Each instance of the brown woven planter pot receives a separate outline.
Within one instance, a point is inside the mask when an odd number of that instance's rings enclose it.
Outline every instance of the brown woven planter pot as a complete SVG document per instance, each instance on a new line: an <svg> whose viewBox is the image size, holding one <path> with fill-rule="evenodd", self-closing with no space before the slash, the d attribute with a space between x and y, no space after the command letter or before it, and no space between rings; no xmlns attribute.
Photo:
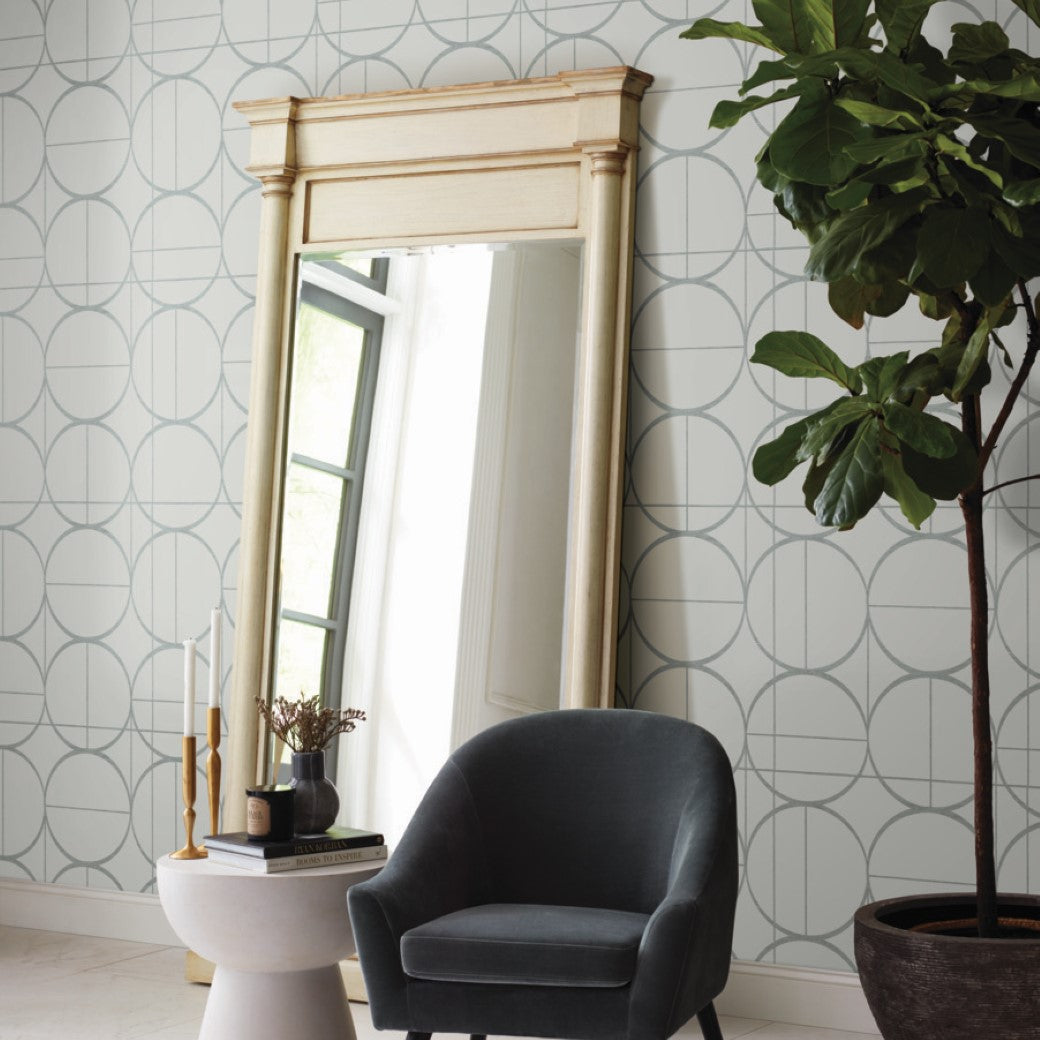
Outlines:
<svg viewBox="0 0 1040 1040"><path fill-rule="evenodd" d="M859 908L855 916L855 956L865 994L884 1040L1040 1040L1040 930L1033 937L986 939L910 931L915 924L969 918L974 915L974 895L942 894L885 900ZM1040 919L1040 898L1028 895L1000 895L998 913L1001 918Z"/></svg>

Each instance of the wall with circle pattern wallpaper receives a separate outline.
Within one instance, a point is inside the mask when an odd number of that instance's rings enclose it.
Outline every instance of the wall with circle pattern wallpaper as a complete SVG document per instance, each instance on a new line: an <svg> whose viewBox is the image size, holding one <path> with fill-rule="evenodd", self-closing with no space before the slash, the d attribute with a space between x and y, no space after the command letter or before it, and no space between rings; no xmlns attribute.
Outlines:
<svg viewBox="0 0 1040 1040"><path fill-rule="evenodd" d="M965 577L957 507L941 507L919 537L889 508L846 535L823 534L800 505L796 481L770 492L748 477L754 447L815 398L746 364L748 346L771 327L812 328L851 360L926 341L932 329L908 312L854 334L829 314L824 290L800 279L805 250L754 183L752 158L765 132L760 121L721 134L706 127L714 102L732 93L754 59L743 45L680 42L676 34L696 16L748 19L750 3L698 0L120 0L0 0L0 877L149 892L155 857L179 844L180 639L207 636L208 609L220 599L233 618L259 194L243 168L249 139L233 99L356 92L545 74L566 69L631 63L657 77L645 103L640 165L619 693L625 705L691 717L718 732L736 764L743 878L734 953L740 958L849 969L851 909L869 896L964 886L971 878ZM1040 515L1037 484L997 495L990 515L1000 871L1006 889L1036 889L1040 881L1040 834L1034 767L1040 768L1040 660L1030 646ZM1037 379L995 459L1002 478L1038 469ZM1023 46L1040 49L1037 32L1005 2L946 5L956 17L997 17Z"/></svg>

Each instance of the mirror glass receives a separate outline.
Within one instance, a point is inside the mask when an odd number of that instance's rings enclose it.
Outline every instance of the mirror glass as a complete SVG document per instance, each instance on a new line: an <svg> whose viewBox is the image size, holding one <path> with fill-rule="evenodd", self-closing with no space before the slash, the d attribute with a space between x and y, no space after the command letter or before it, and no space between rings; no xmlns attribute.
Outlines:
<svg viewBox="0 0 1040 1040"><path fill-rule="evenodd" d="M327 705L365 708L370 720L328 757L345 804L340 818L357 826L375 825L395 838L450 749L485 726L522 712L559 707L571 447L583 253L580 242L516 242L508 244L461 244L353 255L307 255L298 259L282 505L272 695L320 694ZM283 749L271 748L276 770L287 775Z"/></svg>

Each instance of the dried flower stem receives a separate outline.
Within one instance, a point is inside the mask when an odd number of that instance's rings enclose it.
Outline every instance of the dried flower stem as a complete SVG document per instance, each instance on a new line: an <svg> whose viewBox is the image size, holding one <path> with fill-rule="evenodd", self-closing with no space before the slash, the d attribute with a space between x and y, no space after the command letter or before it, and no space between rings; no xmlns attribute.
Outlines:
<svg viewBox="0 0 1040 1040"><path fill-rule="evenodd" d="M338 710L320 707L318 695L308 698L302 695L299 700L290 700L280 695L270 706L260 697L255 698L258 712L276 736L297 753L319 751L325 749L334 737L342 733L351 733L356 727L356 723L366 721L366 713L362 710L351 708Z"/></svg>

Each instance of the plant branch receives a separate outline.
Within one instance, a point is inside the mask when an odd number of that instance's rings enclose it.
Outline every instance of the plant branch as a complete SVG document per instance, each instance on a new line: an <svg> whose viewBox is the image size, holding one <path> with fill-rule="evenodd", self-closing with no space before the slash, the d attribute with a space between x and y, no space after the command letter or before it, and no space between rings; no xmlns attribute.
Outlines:
<svg viewBox="0 0 1040 1040"><path fill-rule="evenodd" d="M986 581L981 471L976 482L959 496L965 526L971 618L970 623L972 713L974 757L974 824L978 933L983 938L996 936L998 930L995 859L994 854L993 775L988 648L988 589ZM962 402L962 430L976 448L981 438L978 395L973 395Z"/></svg>
<svg viewBox="0 0 1040 1040"><path fill-rule="evenodd" d="M962 326L973 330L977 317L967 303L955 292L952 291L948 294L950 299L951 305L961 318Z"/></svg>
<svg viewBox="0 0 1040 1040"><path fill-rule="evenodd" d="M980 480L1020 394L1035 360L1040 344L1040 323L1030 298L1024 281L1020 278L1017 284L1027 322L1027 346L1021 365L1013 380L999 412L979 452L979 470Z"/></svg>
<svg viewBox="0 0 1040 1040"><path fill-rule="evenodd" d="M1034 480L1040 479L1040 473L1038 473L1002 482L985 489L981 492L983 496L987 495L995 491L1014 485Z"/></svg>

